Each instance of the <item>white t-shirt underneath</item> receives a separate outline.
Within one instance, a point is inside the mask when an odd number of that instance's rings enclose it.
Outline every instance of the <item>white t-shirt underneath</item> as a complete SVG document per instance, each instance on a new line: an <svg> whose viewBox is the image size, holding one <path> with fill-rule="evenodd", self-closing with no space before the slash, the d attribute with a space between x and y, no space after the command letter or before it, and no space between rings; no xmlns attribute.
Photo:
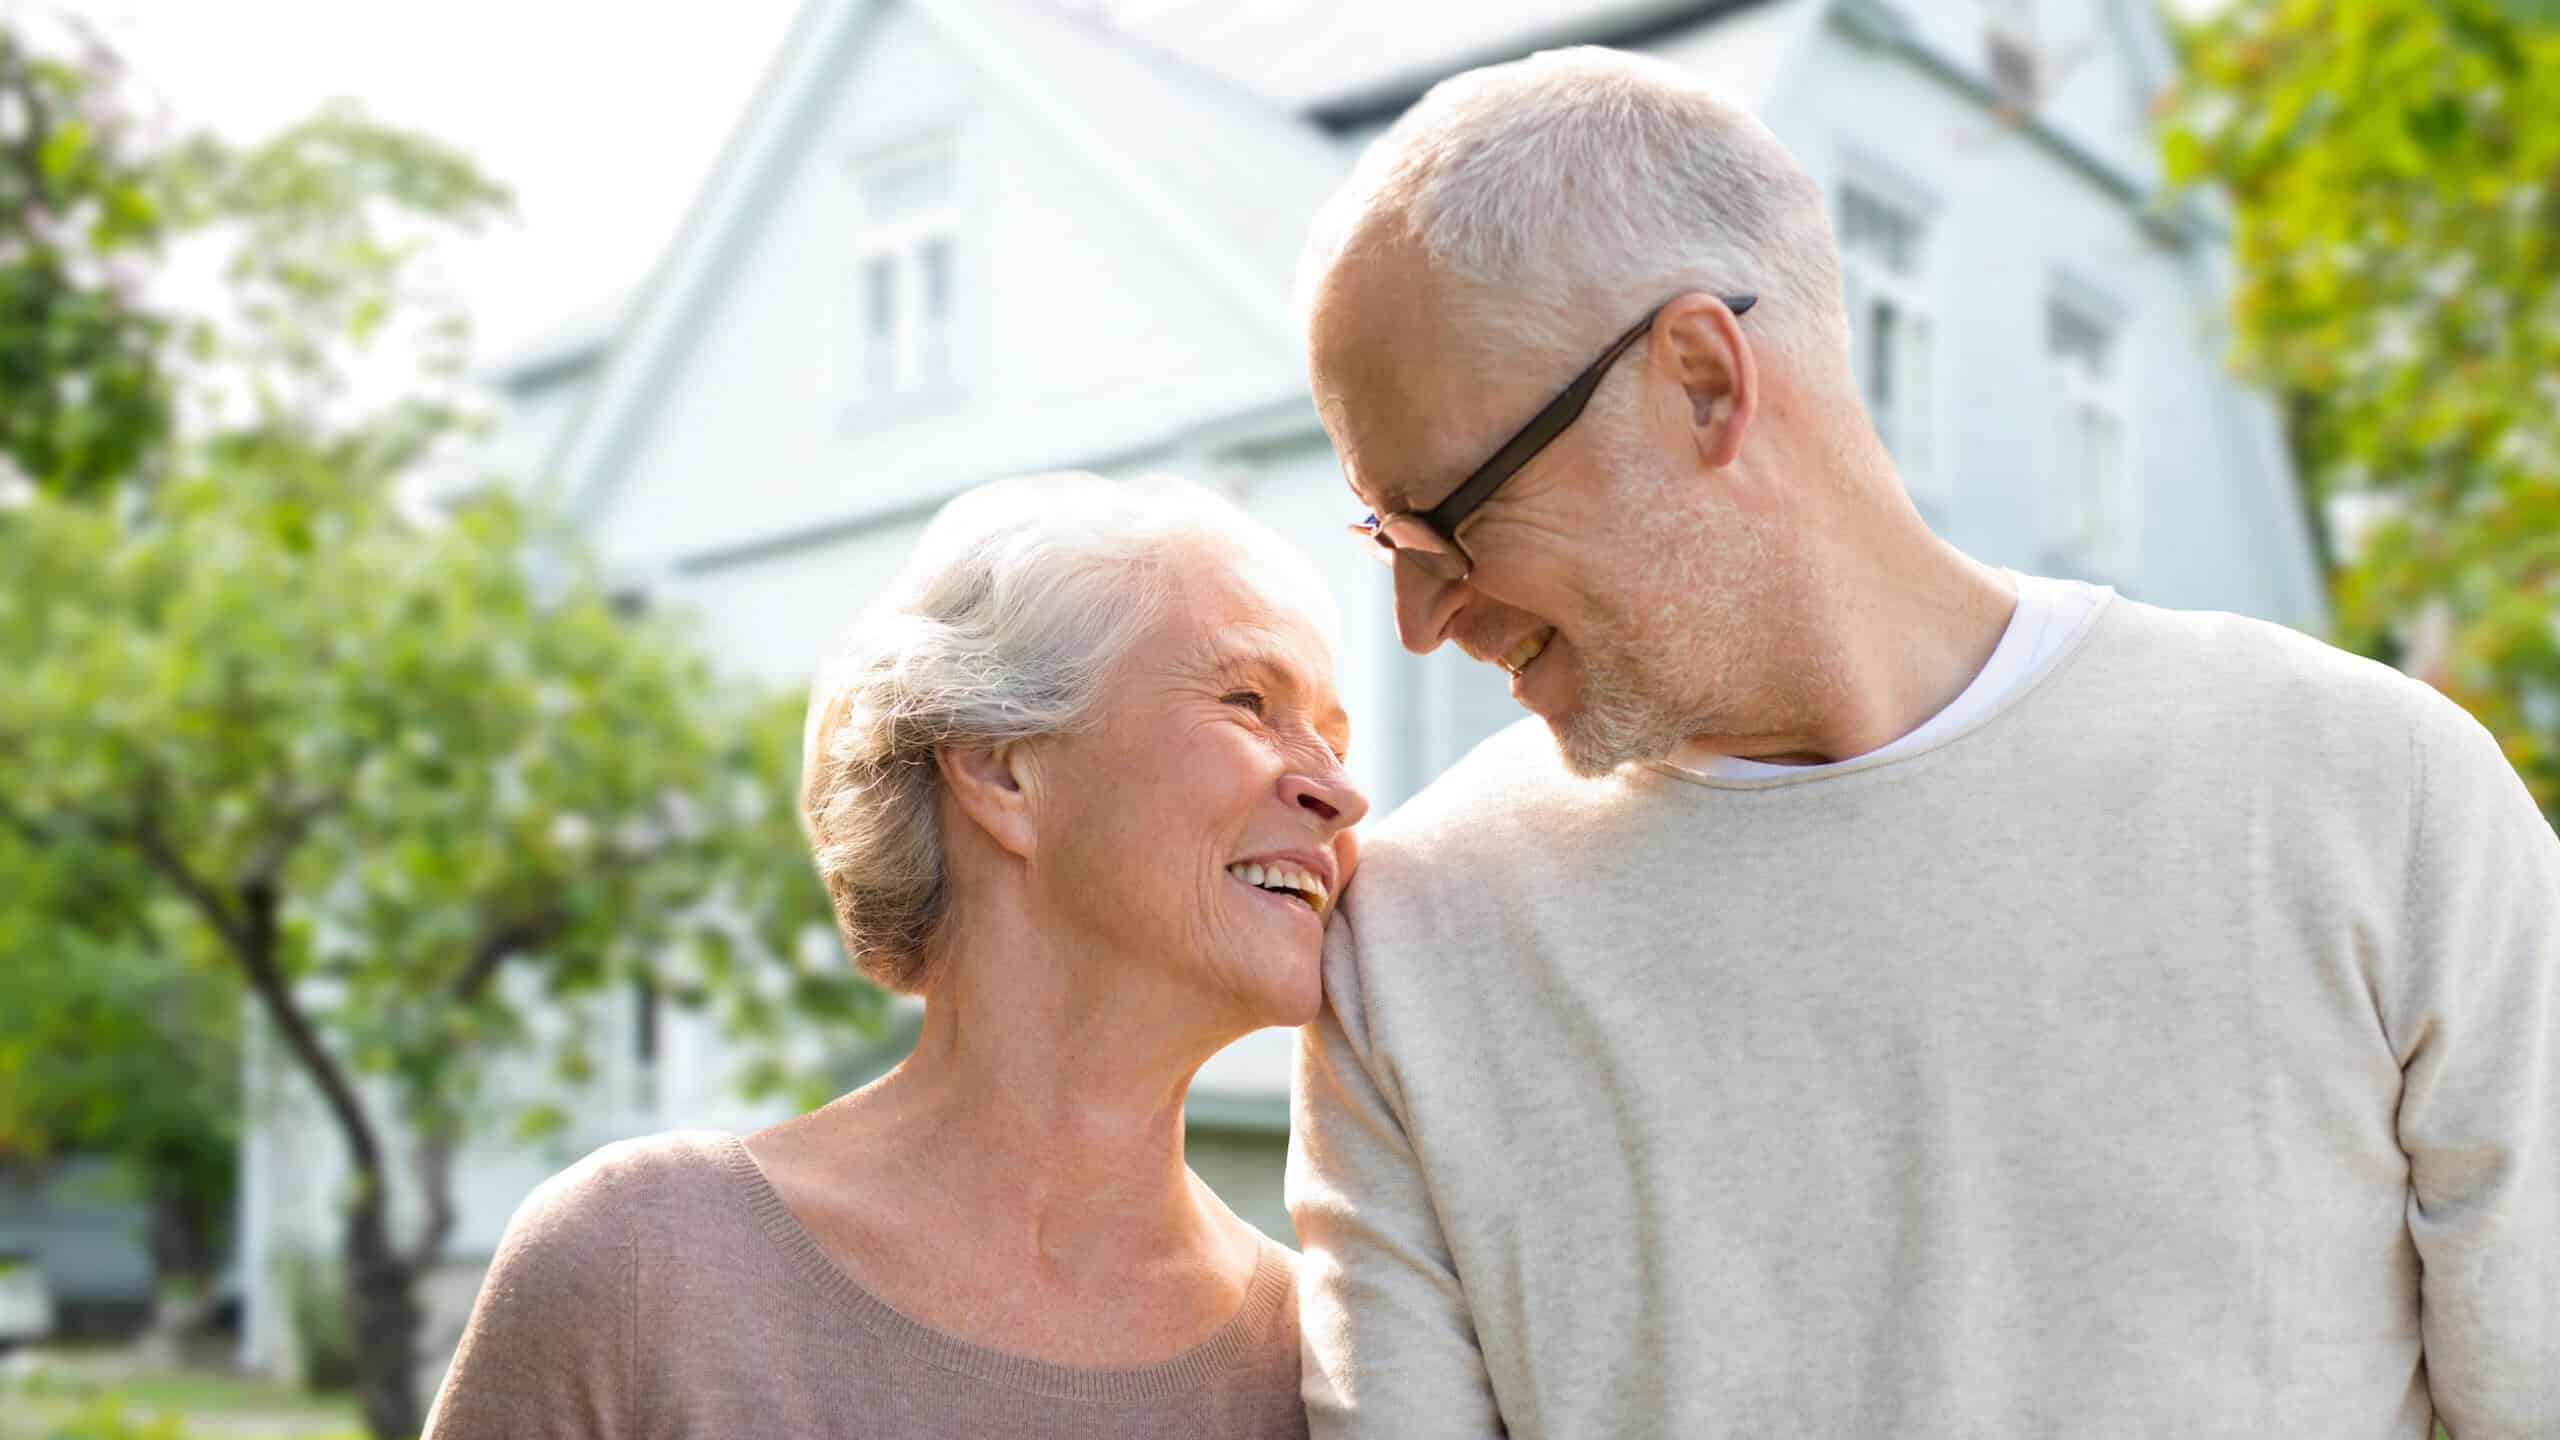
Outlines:
<svg viewBox="0 0 2560 1440"><path fill-rule="evenodd" d="M2110 590L2083 582L2007 572L2017 586L2018 600L2002 637L1986 664L1960 695L1917 728L1867 754L1819 764L1789 765L1724 755L1689 742L1669 756L1669 764L1691 774L1712 779L1747 779L1818 774L1835 766L1918 748L1966 726L2016 692L2062 649Z"/></svg>

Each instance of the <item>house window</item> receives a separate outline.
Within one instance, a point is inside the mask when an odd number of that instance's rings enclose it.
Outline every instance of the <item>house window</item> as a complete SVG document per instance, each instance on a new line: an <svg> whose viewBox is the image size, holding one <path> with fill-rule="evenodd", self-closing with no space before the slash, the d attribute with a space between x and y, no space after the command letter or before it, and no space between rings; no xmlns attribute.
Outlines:
<svg viewBox="0 0 2560 1440"><path fill-rule="evenodd" d="M1852 182L1841 191L1839 232L1842 263L1858 375L1869 413L1916 502L1933 523L1943 521L1945 498L1934 458L1934 350L1932 309L1924 291L1926 224L1916 207L1887 198L1878 188Z"/></svg>
<svg viewBox="0 0 2560 1440"><path fill-rule="evenodd" d="M2127 418L2121 350L2113 321L2080 304L2056 300L2047 307L2047 349L2056 383L2059 474L2055 478L2058 505L2052 549L2059 563L2099 578L2126 579L2132 567L2136 516L2126 449Z"/></svg>
<svg viewBox="0 0 2560 1440"><path fill-rule="evenodd" d="M867 157L856 169L852 287L854 294L854 400L870 404L948 388L957 379L956 324L960 283L959 214L953 145L947 139L913 144Z"/></svg>

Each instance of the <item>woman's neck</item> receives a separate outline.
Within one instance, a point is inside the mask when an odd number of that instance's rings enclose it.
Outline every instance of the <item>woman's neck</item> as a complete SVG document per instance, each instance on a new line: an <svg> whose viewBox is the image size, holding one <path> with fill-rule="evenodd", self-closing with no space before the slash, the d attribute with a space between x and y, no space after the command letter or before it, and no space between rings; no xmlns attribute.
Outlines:
<svg viewBox="0 0 2560 1440"><path fill-rule="evenodd" d="M1184 1100L1199 1064L1248 1028L1231 1018L1206 1015L1201 995L1158 982L1158 968L1075 951L1025 927L981 926L962 932L937 960L919 1039L908 1058L883 1079L809 1117L818 1151L897 1168L898 1188L934 1206L1001 1262L1033 1265L1063 1281L1227 1249L1235 1221L1190 1175L1184 1160Z"/></svg>

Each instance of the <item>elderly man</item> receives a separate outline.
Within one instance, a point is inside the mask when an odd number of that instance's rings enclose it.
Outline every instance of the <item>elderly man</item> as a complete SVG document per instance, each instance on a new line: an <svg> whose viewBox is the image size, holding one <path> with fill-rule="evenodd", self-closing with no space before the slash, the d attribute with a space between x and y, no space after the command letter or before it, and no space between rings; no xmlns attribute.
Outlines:
<svg viewBox="0 0 2560 1440"><path fill-rule="evenodd" d="M2486 733L2424 685L2266 623L2155 607L1974 562L1932 534L1908 500L1853 383L1834 244L1815 186L1760 124L1661 64L1578 50L1457 76L1380 139L1321 219L1305 268L1314 391L1417 653L1448 643L1507 670L1528 721L1491 740L1375 833L1327 943L1327 1010L1303 1041L1290 1199L1302 1242L1309 1406L1318 1436L2423 1436L2437 1414L2460 1436L2560 1435L2560 844Z"/></svg>

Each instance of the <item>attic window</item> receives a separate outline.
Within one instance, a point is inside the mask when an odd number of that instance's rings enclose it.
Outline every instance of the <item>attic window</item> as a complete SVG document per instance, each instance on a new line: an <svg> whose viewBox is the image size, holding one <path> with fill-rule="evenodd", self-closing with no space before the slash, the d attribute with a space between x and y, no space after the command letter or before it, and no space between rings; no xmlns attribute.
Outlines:
<svg viewBox="0 0 2560 1440"><path fill-rule="evenodd" d="M1987 4L1986 45L1986 68L1994 99L2002 109L2020 117L2035 107L2038 99L2039 75L2032 0L1992 0Z"/></svg>
<svg viewBox="0 0 2560 1440"><path fill-rule="evenodd" d="M852 253L850 257L852 400L865 406L949 389L957 381L956 321L961 277L960 216L954 145L946 137L862 156L853 173Z"/></svg>
<svg viewBox="0 0 2560 1440"><path fill-rule="evenodd" d="M2037 75L2034 52L2022 38L1996 29L1989 37L1989 70L1995 95L2003 107L2014 112L2023 113L2034 108L2037 96Z"/></svg>

